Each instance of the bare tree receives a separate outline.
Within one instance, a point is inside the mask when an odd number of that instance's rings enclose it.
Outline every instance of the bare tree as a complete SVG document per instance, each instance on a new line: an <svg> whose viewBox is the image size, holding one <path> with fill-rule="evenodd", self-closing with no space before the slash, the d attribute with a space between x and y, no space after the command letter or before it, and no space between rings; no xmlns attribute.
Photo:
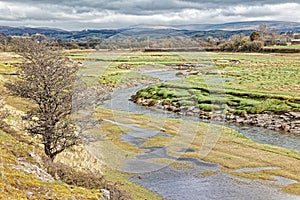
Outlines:
<svg viewBox="0 0 300 200"><path fill-rule="evenodd" d="M77 72L79 68L77 64L62 56L50 46L48 44L29 39L18 39L14 41L14 47L17 54L21 55L24 59L24 64L21 65L19 69L19 79L13 83L5 84L13 93L22 97L30 99L34 103L35 107L28 112L25 118L28 122L26 128L29 133L40 138L44 146L45 153L53 160L57 154L74 145L78 144L79 138L71 115L72 107L73 84L75 80Z"/></svg>
<svg viewBox="0 0 300 200"><path fill-rule="evenodd" d="M265 24L260 24L258 30L262 38L264 38L266 33L267 33L267 25Z"/></svg>

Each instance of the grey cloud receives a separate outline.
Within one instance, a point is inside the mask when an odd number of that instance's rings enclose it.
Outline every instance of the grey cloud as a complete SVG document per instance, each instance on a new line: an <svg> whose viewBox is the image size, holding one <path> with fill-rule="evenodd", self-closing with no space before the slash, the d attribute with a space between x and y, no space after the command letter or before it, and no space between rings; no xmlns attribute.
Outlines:
<svg viewBox="0 0 300 200"><path fill-rule="evenodd" d="M198 9L203 10L207 9L220 8L225 6L238 5L238 4L245 5L255 5L272 4L293 2L296 3L300 1L296 0L289 0L285 1L273 0L254 0L250 1L238 0L200 0L202 1L194 0L103 0L99 1L95 0L77 0L73 1L49 0L43 0L39 1L31 0L14 0L16 1L3 0L7 2L12 2L25 3L29 5L40 5L40 6L52 4L53 5L63 6L78 10L78 12L88 12L92 10L110 10L122 13L129 14L135 14L139 15L148 13L168 11L174 11L184 9Z"/></svg>
<svg viewBox="0 0 300 200"><path fill-rule="evenodd" d="M167 25L178 24L201 23L220 23L233 21L254 20L289 20L300 21L300 17L295 16L295 14L300 8L299 0L289 0L285 1L271 0L255 0L246 2L243 0L203 0L199 1L195 0L103 0L99 1L95 0L77 0L71 1L51 0L42 0L38 1L32 0L0 0L0 25L15 25L46 26L70 29L97 28L109 28L130 26L140 24L156 24Z"/></svg>

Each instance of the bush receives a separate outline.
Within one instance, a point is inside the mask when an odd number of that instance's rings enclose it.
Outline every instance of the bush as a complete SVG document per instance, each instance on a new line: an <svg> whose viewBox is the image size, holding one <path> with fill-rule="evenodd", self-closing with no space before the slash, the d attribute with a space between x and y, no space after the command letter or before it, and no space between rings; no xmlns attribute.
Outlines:
<svg viewBox="0 0 300 200"><path fill-rule="evenodd" d="M98 176L100 175L90 172L86 172L76 171L76 170L61 163L55 163L48 159L46 159L45 162L45 167L46 167L49 174L50 174L57 179L62 181L70 185L74 185L79 187L83 187L89 189L95 189L99 190L102 189L110 190L111 200L130 200L131 198L130 196L123 191L119 189L118 190L117 184L111 184L106 181L103 176Z"/></svg>
<svg viewBox="0 0 300 200"><path fill-rule="evenodd" d="M263 46L263 42L257 41L252 41L254 42L250 42L248 47L248 51L253 52L257 52L261 51Z"/></svg>
<svg viewBox="0 0 300 200"><path fill-rule="evenodd" d="M239 41L229 41L220 45L219 47L222 51L239 52L258 52L262 50L263 44L262 42L258 41L251 41L251 42L246 40L243 40Z"/></svg>

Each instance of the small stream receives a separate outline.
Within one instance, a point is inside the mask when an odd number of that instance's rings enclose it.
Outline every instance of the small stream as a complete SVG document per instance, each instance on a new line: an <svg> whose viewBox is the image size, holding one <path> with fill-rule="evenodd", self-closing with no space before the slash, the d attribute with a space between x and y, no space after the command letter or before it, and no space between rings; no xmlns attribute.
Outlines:
<svg viewBox="0 0 300 200"><path fill-rule="evenodd" d="M282 192L275 188L271 187L267 184L263 184L257 181L250 180L237 177L221 172L219 165L202 161L198 159L194 159L182 157L179 158L169 155L165 147L142 147L144 142L142 138L149 138L155 135L156 136L168 137L168 135L159 131L154 131L143 128L136 124L122 124L118 122L107 120L111 123L126 127L132 130L121 136L122 140L135 145L144 152L138 155L134 159L127 161L123 171L138 173L140 176L133 176L131 180L140 184L144 187L156 192L164 198L170 200L183 200L187 199L194 200L205 200L218 199L227 200L237 200L241 199L246 200L279 200L284 199L295 200L299 200L300 196L290 195ZM111 99L100 104L99 106L111 109L167 118L179 118L185 120L201 121L195 117L180 116L171 112L146 108L138 105L129 100L132 95L143 87L131 87L133 88L124 89L116 92L111 95ZM226 124L225 125L240 132L249 138L259 143L273 145L295 150L300 151L300 138L292 135L284 135L277 132L256 127L245 127ZM181 169L177 169L171 166L163 165L158 165L160 164L147 161L152 158L161 158L173 160L179 162L189 163L192 168ZM164 81L178 79L175 75L176 71L153 71L146 74L158 78ZM294 182L289 179L287 180L277 177L279 182L289 184ZM257 168L253 169L242 169L245 170L272 170L273 168L264 169ZM215 172L208 176L203 175L204 172ZM189 151L193 151L193 149L181 149L182 152Z"/></svg>

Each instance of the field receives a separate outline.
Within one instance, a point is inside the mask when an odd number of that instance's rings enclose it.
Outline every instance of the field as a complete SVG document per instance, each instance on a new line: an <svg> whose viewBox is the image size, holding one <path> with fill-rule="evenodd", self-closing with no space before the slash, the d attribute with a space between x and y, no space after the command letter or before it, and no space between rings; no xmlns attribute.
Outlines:
<svg viewBox="0 0 300 200"><path fill-rule="evenodd" d="M136 93L139 98L150 99L154 104L158 101L163 101L167 104L182 106L198 107L206 112L221 109L227 113L242 114L261 113L265 111L280 113L293 110L298 112L300 108L300 73L299 69L300 59L299 54L275 54L207 53L135 52L107 52L71 51L65 53L71 58L84 64L80 73L86 84L92 86L105 86L114 90L139 85L153 85ZM135 124L150 130L163 130L169 137L156 136L146 139L143 147L165 146L171 155L202 159L202 160L219 164L222 169L218 172L207 172L202 176L209 176L215 173L226 173L263 182L272 181L276 175L294 180L299 183L287 185L274 185L289 193L300 195L300 187L299 166L300 156L298 152L281 148L255 143L234 130L215 125L209 126L207 124L176 119L162 119L158 117L115 111L98 107L95 111L97 120L101 123L101 131L107 140L99 146L97 141L86 146L100 162L106 152L111 153L115 148L127 152L125 156L129 158L140 154L142 150L132 144L122 141L121 134L127 133L131 129L113 124L106 120L114 120L119 123L130 124ZM36 198L47 198L49 191L61 199L71 195L79 199L89 199L96 198L101 195L99 191L68 185L61 181L47 182L41 181L31 174L10 167L16 165L19 158L23 158L28 162L38 164L28 155L31 153L42 154L42 148L37 145L35 140L30 139L20 130L14 136L0 130L1 146L1 175L0 184L5 190L1 191L4 199L10 195L18 198L27 197L29 188L35 189L29 192L37 193ZM128 180L134 174L124 173L104 166L101 170L109 181L118 183L120 188L129 192L134 199L161 199L158 195ZM0 54L0 85L2 90L4 81L14 79L15 65L22 60L13 54ZM149 76L143 72L150 70L171 70L184 65L189 69L182 69L183 74L196 73L198 75L189 75L181 80L157 83L161 80ZM12 110L21 112L30 107L30 102L23 99L7 96L7 103ZM72 163L73 166L92 166L97 162L80 157L76 160L68 161L65 157L76 158L71 150L67 156L62 155L57 158ZM184 163L157 159L150 162L167 163L176 168L183 168L190 167ZM274 169L254 172L235 172L238 168L274 167ZM209 141L205 142L209 129L221 130ZM187 146L196 152L177 153L179 146ZM18 114L8 119L16 125L21 119ZM201 145L212 143L208 152ZM199 67L189 67L201 62ZM120 162L117 155L113 161ZM23 135L27 140L20 141Z"/></svg>
<svg viewBox="0 0 300 200"><path fill-rule="evenodd" d="M230 53L211 53L207 56L194 53L182 53L177 56L188 58L179 67L181 71L177 74L182 76L182 80L168 81L148 87L139 91L132 97L133 101L141 105L163 109L175 112L184 115L197 116L203 119L210 119L232 123L236 123L262 127L273 130L282 131L287 133L300 134L300 127L297 118L300 108L300 76L299 65L300 63L299 54L288 54Z"/></svg>
<svg viewBox="0 0 300 200"><path fill-rule="evenodd" d="M188 76L180 81L170 81L158 85L152 86L137 93L136 97L142 97L155 100L159 100L163 99L164 103L169 103L178 106L184 105L191 106L195 106L195 100L198 104L199 108L208 111L220 108L226 113L244 114L259 113L266 111L272 111L276 113L300 109L300 73L299 68L300 60L298 56L294 55L244 54L227 54L223 53L215 54L211 53L210 57L212 60L212 65L207 67L201 67L190 69L199 71L199 75Z"/></svg>

